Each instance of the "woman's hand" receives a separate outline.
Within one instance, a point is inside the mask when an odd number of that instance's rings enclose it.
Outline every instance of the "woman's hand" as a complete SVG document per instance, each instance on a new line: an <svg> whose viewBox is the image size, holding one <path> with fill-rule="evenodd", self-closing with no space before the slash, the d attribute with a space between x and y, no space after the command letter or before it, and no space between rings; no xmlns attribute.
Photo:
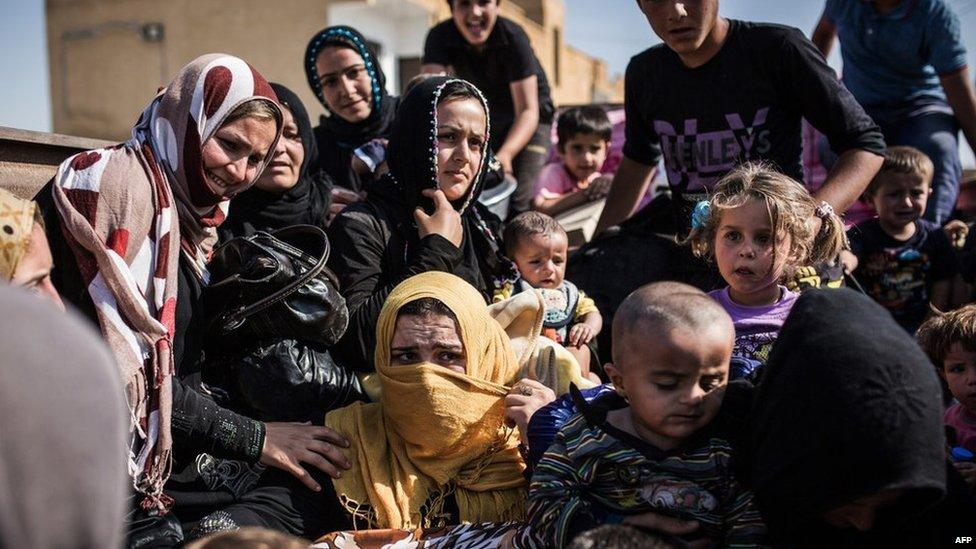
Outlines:
<svg viewBox="0 0 976 549"><path fill-rule="evenodd" d="M505 399L506 413L506 421L517 426L519 430L521 440L527 443L527 426L533 414L541 408L555 400L555 394L550 388L535 380L524 378L516 382Z"/></svg>
<svg viewBox="0 0 976 549"><path fill-rule="evenodd" d="M303 463L313 465L333 478L341 478L341 469L346 470L351 467L351 462L337 447L349 448L349 442L337 432L324 426L315 426L305 423L266 423L265 439L260 460L262 464L289 472L312 490L318 492L321 488L304 467L299 464Z"/></svg>
<svg viewBox="0 0 976 549"><path fill-rule="evenodd" d="M419 207L414 211L414 216L417 223L419 236L423 238L431 234L438 234L445 238L457 247L460 247L463 237L463 227L460 215L453 207L441 190L425 189L422 194L434 201L435 210L433 215L428 215Z"/></svg>

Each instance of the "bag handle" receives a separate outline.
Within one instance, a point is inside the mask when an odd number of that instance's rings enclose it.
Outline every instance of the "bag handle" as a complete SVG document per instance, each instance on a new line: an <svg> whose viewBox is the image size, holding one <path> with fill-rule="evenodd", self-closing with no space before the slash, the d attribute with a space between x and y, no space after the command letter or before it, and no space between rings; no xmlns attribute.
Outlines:
<svg viewBox="0 0 976 549"><path fill-rule="evenodd" d="M295 225L267 233L263 233L275 239L282 248L291 255L300 257L305 254L278 237L303 233L318 237L323 249L322 255L311 269L281 289L249 305L243 306L226 316L221 324L221 331L226 334L240 327L249 317L266 309L286 298L306 284L322 272L325 267L330 254L330 243L326 234L320 227L309 225Z"/></svg>

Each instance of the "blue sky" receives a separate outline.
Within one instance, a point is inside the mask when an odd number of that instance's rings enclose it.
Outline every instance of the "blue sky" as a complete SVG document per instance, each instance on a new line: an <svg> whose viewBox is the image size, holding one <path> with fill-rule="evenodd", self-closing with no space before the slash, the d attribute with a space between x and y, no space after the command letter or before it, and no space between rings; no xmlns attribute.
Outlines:
<svg viewBox="0 0 976 549"><path fill-rule="evenodd" d="M51 126L43 0L0 0L0 73L5 77L0 89L0 125L50 132ZM567 7L565 34L567 42L589 53L607 59L611 71L622 73L630 56L658 42L633 0L564 0ZM724 16L749 20L777 22L797 27L809 34L819 17L823 3L817 0L721 0L720 11ZM947 0L960 16L965 30L976 29L976 0ZM976 35L972 32L964 32L970 59L970 67L976 67ZM831 61L835 67L840 67L836 49Z"/></svg>

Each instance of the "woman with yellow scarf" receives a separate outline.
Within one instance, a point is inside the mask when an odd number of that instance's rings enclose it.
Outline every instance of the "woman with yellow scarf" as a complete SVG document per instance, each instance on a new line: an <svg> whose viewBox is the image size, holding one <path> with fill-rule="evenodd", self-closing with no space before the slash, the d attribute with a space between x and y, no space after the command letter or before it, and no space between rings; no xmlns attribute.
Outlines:
<svg viewBox="0 0 976 549"><path fill-rule="evenodd" d="M376 329L375 361L378 390L372 403L356 403L325 415L325 425L341 435L343 460L335 465L340 469L331 479L315 471L311 472L322 491L310 492L285 473L268 469L262 476L259 486L219 514L237 526L252 525L287 531L313 539L327 532L357 530L355 538L422 529L465 523L498 523L498 527L481 527L476 533L482 540L506 529L503 523L523 518L527 486L524 461L519 452L520 431L533 411L554 398L551 390L536 380L519 379L520 367L508 335L490 313L480 293L471 285L453 274L432 271L410 277L392 289L379 314Z"/></svg>
<svg viewBox="0 0 976 549"><path fill-rule="evenodd" d="M516 428L506 424L505 399L515 381L519 368L505 331L488 313L480 293L460 278L443 272L428 272L407 279L392 291L379 314L376 335L375 366L382 392L378 403L357 403L326 415L326 425L342 434L352 444L346 453L352 462L351 469L333 482L338 498L353 516L355 528L423 528L461 522L498 522L523 518L527 482L523 475L525 465L518 451L519 435Z"/></svg>

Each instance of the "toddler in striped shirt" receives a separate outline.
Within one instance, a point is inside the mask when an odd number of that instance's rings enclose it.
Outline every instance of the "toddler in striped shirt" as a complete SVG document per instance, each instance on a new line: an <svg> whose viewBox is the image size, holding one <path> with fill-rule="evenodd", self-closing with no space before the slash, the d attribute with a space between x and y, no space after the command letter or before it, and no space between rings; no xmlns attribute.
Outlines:
<svg viewBox="0 0 976 549"><path fill-rule="evenodd" d="M534 472L530 488L527 525L512 538L514 547L567 546L576 535L601 524L622 523L650 529L661 516L685 520L697 527L684 540L700 539L723 546L759 546L766 531L750 492L734 479L732 446L721 422L715 422L726 391L735 331L730 318L721 306L694 287L671 282L648 285L632 293L619 308L613 322L613 363L606 368L615 390L589 402L576 398L577 414L562 427Z"/></svg>

